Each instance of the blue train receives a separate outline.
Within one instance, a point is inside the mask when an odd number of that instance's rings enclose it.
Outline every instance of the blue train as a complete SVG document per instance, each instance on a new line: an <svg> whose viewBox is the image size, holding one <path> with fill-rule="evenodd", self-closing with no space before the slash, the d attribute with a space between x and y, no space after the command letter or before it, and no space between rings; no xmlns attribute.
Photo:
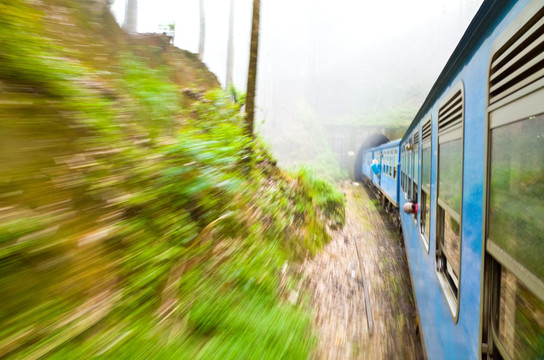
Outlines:
<svg viewBox="0 0 544 360"><path fill-rule="evenodd" d="M418 313L419 326L427 358L436 359L544 359L544 0L485 0L402 139L363 148L355 173L376 191L387 208L396 212L404 239Z"/></svg>

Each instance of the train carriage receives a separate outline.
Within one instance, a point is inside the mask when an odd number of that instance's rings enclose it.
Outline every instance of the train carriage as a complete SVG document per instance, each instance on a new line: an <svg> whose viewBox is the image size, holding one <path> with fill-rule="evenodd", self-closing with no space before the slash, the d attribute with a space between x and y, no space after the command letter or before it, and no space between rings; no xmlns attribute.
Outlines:
<svg viewBox="0 0 544 360"><path fill-rule="evenodd" d="M398 207L398 184L397 179L398 175L399 153L400 138L398 140L385 143L373 149L375 155L374 157L377 161L381 170L379 175L373 174L373 182L379 189L393 207Z"/></svg>
<svg viewBox="0 0 544 360"><path fill-rule="evenodd" d="M397 177L399 205L401 209L408 203L417 204L417 213L399 212L425 350L428 358L469 359L544 359L544 200L544 1L505 1L484 2L398 146L400 169ZM390 194L392 188L381 179L376 185L383 194ZM375 153L387 148L386 144L366 151Z"/></svg>
<svg viewBox="0 0 544 360"><path fill-rule="evenodd" d="M371 166L373 158L373 152L371 151L366 151L363 153L362 162L362 174L365 178L369 179L372 177L372 173Z"/></svg>

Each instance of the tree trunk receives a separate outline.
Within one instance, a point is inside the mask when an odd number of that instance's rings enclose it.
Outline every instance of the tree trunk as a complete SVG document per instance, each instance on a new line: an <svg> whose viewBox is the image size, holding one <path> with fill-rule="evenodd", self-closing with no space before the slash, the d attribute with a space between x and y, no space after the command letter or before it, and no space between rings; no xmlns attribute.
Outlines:
<svg viewBox="0 0 544 360"><path fill-rule="evenodd" d="M246 111L247 133L251 136L253 136L254 128L254 121L255 101L256 91L257 69L259 35L260 15L260 0L253 0L253 10L251 40L249 64L247 89L246 106Z"/></svg>
<svg viewBox="0 0 544 360"><path fill-rule="evenodd" d="M125 14L124 29L128 32L135 33L137 30L137 0L127 0L126 3Z"/></svg>
<svg viewBox="0 0 544 360"><path fill-rule="evenodd" d="M205 36L205 19L204 4L204 0L200 0L200 29L199 46L199 50L198 55L199 53L199 58L202 62L204 54Z"/></svg>
<svg viewBox="0 0 544 360"><path fill-rule="evenodd" d="M234 18L235 0L231 0L230 6L229 27L228 47L227 54L226 84L224 88L229 89L233 82L233 68L234 48L234 44L233 40L234 34L233 35L234 27Z"/></svg>

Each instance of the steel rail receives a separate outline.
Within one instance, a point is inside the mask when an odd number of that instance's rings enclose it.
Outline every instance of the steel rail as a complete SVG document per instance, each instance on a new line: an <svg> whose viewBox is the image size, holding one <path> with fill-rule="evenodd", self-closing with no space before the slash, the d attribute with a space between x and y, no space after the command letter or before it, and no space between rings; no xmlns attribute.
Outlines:
<svg viewBox="0 0 544 360"><path fill-rule="evenodd" d="M364 294L365 300L365 308L366 312L367 324L369 330L369 334L372 335L373 333L373 319L371 309L370 301L368 293L368 288L365 280L364 271L359 250L357 243L357 239L355 237L354 240L361 276L361 283L363 287Z"/></svg>

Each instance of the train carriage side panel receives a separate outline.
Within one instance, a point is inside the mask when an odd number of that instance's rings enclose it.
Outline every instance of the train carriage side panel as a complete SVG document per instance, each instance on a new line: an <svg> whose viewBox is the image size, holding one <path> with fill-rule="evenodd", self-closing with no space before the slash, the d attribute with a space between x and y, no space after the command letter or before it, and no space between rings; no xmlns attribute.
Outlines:
<svg viewBox="0 0 544 360"><path fill-rule="evenodd" d="M372 171L370 167L372 160L372 151L371 151L367 149L363 151L362 162L361 169L362 167L362 173L363 177L365 177L370 180L372 175L371 173Z"/></svg>
<svg viewBox="0 0 544 360"><path fill-rule="evenodd" d="M400 139L381 145L375 150L382 154L382 168L379 187L381 191L395 207L398 206L398 200L397 183L398 175L395 164L395 149L398 153Z"/></svg>
<svg viewBox="0 0 544 360"><path fill-rule="evenodd" d="M462 41L435 85L428 98L399 145L403 151L401 176L404 180L399 198L400 208L416 194L421 202L421 165L423 150L420 145L414 153L415 135L421 139L423 126L430 117L431 123L430 227L428 247L422 239L420 214L415 216L401 212L401 219L406 248L426 353L429 358L460 359L474 359L480 357L480 314L482 259L482 237L484 190L487 76L490 59L491 47L497 38L530 2L530 0L499 2L485 1ZM462 124L460 130L447 132L444 123L448 113L456 111L457 101L462 101ZM449 174L446 164L461 161L459 169ZM453 241L456 231L460 235L458 240ZM412 157L403 155L407 148ZM446 187L448 181L453 183L451 188ZM417 187L412 180L417 175ZM441 128L439 135L439 119Z"/></svg>

